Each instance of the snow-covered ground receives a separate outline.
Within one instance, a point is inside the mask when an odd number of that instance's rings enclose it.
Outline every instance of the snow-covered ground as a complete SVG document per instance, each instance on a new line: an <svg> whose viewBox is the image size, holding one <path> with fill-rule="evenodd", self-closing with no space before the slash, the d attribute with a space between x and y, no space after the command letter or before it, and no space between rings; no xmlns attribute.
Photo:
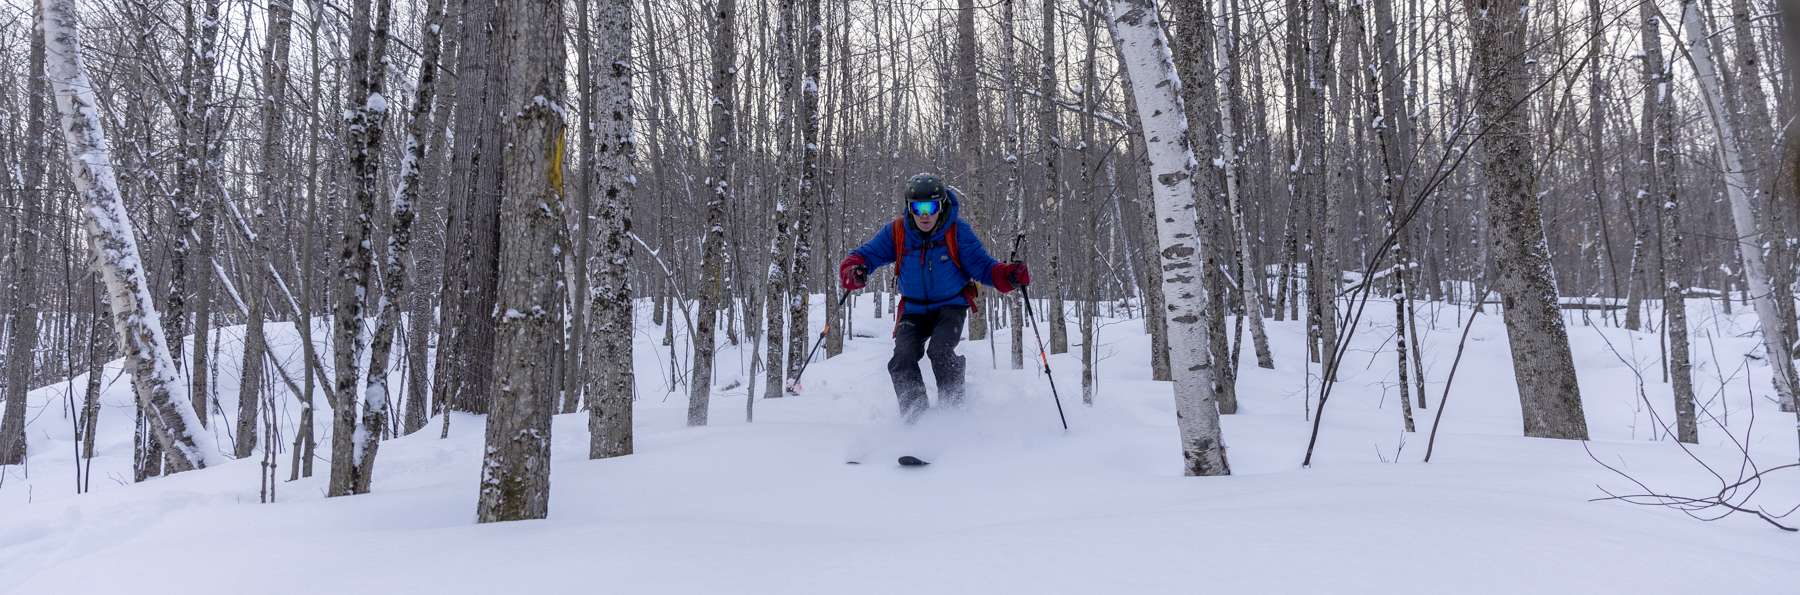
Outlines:
<svg viewBox="0 0 1800 595"><path fill-rule="evenodd" d="M1307 390L1318 382L1295 322L1269 323L1277 370L1259 370L1246 344L1239 387L1242 412L1224 418L1232 477L1182 478L1169 384L1148 381L1148 341L1138 320L1107 319L1100 334L1100 385L1092 406L1081 405L1079 346L1052 360L1071 431L1061 430L1047 384L1038 372L1004 370L1008 338L966 343L973 403L963 411L935 411L914 428L899 428L885 370L890 319L874 319L864 297L846 354L809 367L803 397L757 400L755 423L744 423L743 349L725 349L710 427L685 427L685 389L669 394L669 351L643 311L637 337L637 455L589 462L584 415L557 416L550 519L485 525L472 522L483 436L480 417L455 415L448 439L438 439L438 425L384 446L371 495L324 499L325 458L314 478L280 483L277 504L258 504L258 460L245 460L134 485L130 481L132 408L116 363L107 370L91 494L73 495L73 448L62 383L30 394L30 469L7 468L0 489L0 593L910 593L1478 592L1641 593L1792 593L1800 590L1800 538L1745 515L1702 523L1672 510L1589 500L1638 488L1592 460L1581 442L1523 438L1503 326L1491 313L1476 318L1430 463L1420 463L1467 309L1443 304L1421 311L1431 408L1417 412L1420 432L1405 434L1395 396L1390 304L1372 301L1325 416L1316 464L1300 468L1309 431ZM1577 311L1569 320L1595 456L1661 491L1703 497L1720 483L1668 439L1650 412L1673 424L1656 335L1585 324ZM1696 453L1735 482L1741 440L1764 468L1796 461L1795 419L1773 403L1747 311L1726 318L1713 300L1689 301L1695 334L1695 385L1704 407ZM1800 471L1771 476L1750 503L1779 511L1800 503ZM238 328L225 328L221 407L235 417ZM286 324L270 326L275 352L298 371L297 334ZM926 456L935 464L911 470L891 463L903 452ZM217 447L226 450L231 419L213 416ZM280 417L291 432L298 408L284 401ZM688 358L678 326L676 358Z"/></svg>

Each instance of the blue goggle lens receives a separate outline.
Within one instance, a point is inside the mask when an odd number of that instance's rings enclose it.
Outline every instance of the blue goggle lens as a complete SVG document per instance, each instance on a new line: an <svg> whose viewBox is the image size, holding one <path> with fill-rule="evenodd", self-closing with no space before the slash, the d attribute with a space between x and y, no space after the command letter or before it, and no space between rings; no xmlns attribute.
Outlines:
<svg viewBox="0 0 1800 595"><path fill-rule="evenodd" d="M938 212L939 206L938 201L911 201L910 206L911 213L921 216L930 216L934 215Z"/></svg>

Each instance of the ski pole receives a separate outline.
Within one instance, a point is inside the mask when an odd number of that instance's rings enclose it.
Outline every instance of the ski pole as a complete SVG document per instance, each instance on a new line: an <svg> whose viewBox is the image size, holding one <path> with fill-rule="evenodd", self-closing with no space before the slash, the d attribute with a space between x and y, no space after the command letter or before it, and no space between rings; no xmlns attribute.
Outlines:
<svg viewBox="0 0 1800 595"><path fill-rule="evenodd" d="M1033 312L1027 285L1020 285L1020 289L1027 318L1030 322L1040 353L1040 361L1049 384L1055 401L1060 420L1065 431L1069 429L1064 412L1047 357L1047 353ZM1008 261L1017 262L1018 246L1026 234L1021 233L1015 238L1012 252Z"/></svg>
<svg viewBox="0 0 1800 595"><path fill-rule="evenodd" d="M805 360L803 360L793 379L787 387L787 391L791 394L796 394L800 388L800 378L813 357L830 331L829 321L827 322L810 350ZM844 292L836 303L836 308L841 308L851 292Z"/></svg>

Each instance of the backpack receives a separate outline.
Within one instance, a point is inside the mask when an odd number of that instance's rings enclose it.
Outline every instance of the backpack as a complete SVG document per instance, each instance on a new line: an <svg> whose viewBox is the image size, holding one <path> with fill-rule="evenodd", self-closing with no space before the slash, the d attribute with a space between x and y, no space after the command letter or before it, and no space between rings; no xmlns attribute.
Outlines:
<svg viewBox="0 0 1800 595"><path fill-rule="evenodd" d="M952 222L947 222L950 224L943 239L952 262L957 269L970 279L962 293L968 304L972 313L979 313L976 299L979 295L979 286L964 267L960 259L960 253L957 238L957 226ZM905 244L906 223L904 215L895 219L892 224L891 235L894 241L895 263L894 274L897 286L906 251ZM905 301L903 297L899 302L895 316L896 325L904 310ZM932 246L928 242L927 249Z"/></svg>

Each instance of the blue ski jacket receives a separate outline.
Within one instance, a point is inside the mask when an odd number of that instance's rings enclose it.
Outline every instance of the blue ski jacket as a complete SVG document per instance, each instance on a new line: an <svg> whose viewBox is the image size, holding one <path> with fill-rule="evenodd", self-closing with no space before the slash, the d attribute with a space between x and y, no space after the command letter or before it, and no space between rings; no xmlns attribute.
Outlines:
<svg viewBox="0 0 1800 595"><path fill-rule="evenodd" d="M948 187L949 204L938 225L928 234L920 231L902 208L905 262L898 263L899 291L904 298L902 308L907 313L923 313L949 306L962 307L971 305L962 292L970 280L993 286L992 268L999 263L986 252L982 243L970 225L959 218L960 192ZM896 261L892 224L882 226L872 239L851 252L863 256L869 271ZM961 264L960 269L952 259L944 236L954 226L957 230L957 243Z"/></svg>

